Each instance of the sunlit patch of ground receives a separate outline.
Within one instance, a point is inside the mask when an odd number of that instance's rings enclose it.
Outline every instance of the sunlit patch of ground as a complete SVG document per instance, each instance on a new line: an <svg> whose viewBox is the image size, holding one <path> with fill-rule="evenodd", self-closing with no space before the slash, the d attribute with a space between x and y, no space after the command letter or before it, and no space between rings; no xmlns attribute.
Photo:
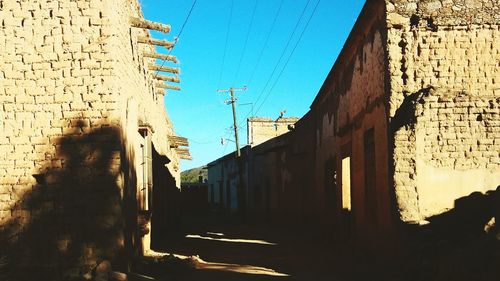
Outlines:
<svg viewBox="0 0 500 281"><path fill-rule="evenodd" d="M210 232L206 232L207 235L222 236L224 236L224 233Z"/></svg>
<svg viewBox="0 0 500 281"><path fill-rule="evenodd" d="M217 238L205 236L195 235L186 235L186 238L195 239L197 239L210 240L223 242L240 243L258 244L265 245L276 245L278 244L262 240L245 239L241 239L221 238Z"/></svg>
<svg viewBox="0 0 500 281"><path fill-rule="evenodd" d="M165 256L170 255L183 261L191 265L194 269L203 270L214 270L247 274L254 274L272 276L283 277L290 276L287 274L278 272L274 270L269 268L249 265L233 264L229 263L222 263L205 261L197 256L189 256L174 254L162 253L153 251L149 251L144 255L147 257L156 258L160 258Z"/></svg>
<svg viewBox="0 0 500 281"><path fill-rule="evenodd" d="M218 270L234 272L240 273L251 274L267 275L272 276L290 276L287 274L281 273L269 268L246 265L233 264L225 263L207 262L196 256L192 257L192 258L195 263L196 269L201 269Z"/></svg>

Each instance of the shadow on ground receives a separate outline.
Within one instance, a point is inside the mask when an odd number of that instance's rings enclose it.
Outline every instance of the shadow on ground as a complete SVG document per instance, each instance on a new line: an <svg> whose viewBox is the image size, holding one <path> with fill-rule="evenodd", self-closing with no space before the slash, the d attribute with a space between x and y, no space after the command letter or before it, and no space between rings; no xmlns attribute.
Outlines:
<svg viewBox="0 0 500 281"><path fill-rule="evenodd" d="M491 281L500 279L500 234L499 230L500 208L500 185L496 190L490 191L485 194L475 192L465 197L460 198L455 201L455 208L442 214L429 218L427 225L407 230L408 235L405 243L406 249L405 263L401 263L402 269L406 273L407 279L412 281L429 280L485 280Z"/></svg>
<svg viewBox="0 0 500 281"><path fill-rule="evenodd" d="M393 242L396 253L389 253L380 247L372 247L370 251L352 237L346 239L341 230L325 232L304 225L284 226L263 223L257 224L241 223L237 217L217 212L205 212L184 217L182 230L176 236L172 236L164 243L165 247L157 250L184 256L197 256L208 263L227 264L231 268L245 269L249 266L261 268L268 272L256 274L249 272L234 272L225 267L207 269L197 264L197 258L182 261L171 256L163 259L171 259L155 268L150 265L137 266L138 271L151 272L160 280L340 280L402 280L415 281L474 280L495 281L500 275L500 236L497 224L492 223L499 218L499 189L486 194L476 193L456 200L455 208L447 212L429 219L429 224L422 226L401 225L400 239ZM275 275L267 274L270 272L279 273Z"/></svg>
<svg viewBox="0 0 500 281"><path fill-rule="evenodd" d="M177 236L170 236L164 247L156 251L192 258L182 261L171 256L164 257L160 260L137 263L134 271L152 276L160 280L340 280L333 275L329 266L328 251L330 247L319 233L293 230L289 228L274 226L270 224L255 224L241 223L236 216L213 212L206 212L185 216L183 220L183 231L179 232Z"/></svg>

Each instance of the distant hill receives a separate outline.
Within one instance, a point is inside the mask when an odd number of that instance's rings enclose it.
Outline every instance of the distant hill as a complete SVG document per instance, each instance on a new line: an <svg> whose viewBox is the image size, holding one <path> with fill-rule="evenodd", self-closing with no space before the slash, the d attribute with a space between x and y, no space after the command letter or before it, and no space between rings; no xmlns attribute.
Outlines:
<svg viewBox="0 0 500 281"><path fill-rule="evenodd" d="M195 183L199 182L199 178L200 174L204 180L207 179L208 173L207 169L205 169L202 167L197 167L199 168L195 168L181 172L181 182L184 183Z"/></svg>

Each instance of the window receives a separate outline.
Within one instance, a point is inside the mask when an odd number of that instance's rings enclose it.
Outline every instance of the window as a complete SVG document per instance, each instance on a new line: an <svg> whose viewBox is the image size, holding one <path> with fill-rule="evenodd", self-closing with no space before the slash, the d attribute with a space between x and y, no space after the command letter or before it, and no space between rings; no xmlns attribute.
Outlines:
<svg viewBox="0 0 500 281"><path fill-rule="evenodd" d="M342 186L342 209L349 211L351 211L351 174L350 169L351 161L349 156L342 158L342 182L341 180Z"/></svg>

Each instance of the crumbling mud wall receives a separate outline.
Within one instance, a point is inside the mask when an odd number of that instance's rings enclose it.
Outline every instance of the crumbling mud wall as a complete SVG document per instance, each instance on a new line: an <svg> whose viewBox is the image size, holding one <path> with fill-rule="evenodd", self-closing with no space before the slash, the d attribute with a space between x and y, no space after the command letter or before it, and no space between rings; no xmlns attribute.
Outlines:
<svg viewBox="0 0 500 281"><path fill-rule="evenodd" d="M351 228L351 222L360 233L369 233L373 236L377 230L387 231L391 227L390 196L388 180L387 136L386 81L385 19L384 6L381 2L369 1L365 6L330 73L310 109L316 115L316 166L315 180L316 184L314 192L317 196L318 208L327 214L325 220L346 222L345 229Z"/></svg>
<svg viewBox="0 0 500 281"><path fill-rule="evenodd" d="M417 156L416 161L417 183L420 200L419 205L421 215L426 218L443 212L455 207L454 203L459 198L465 197L476 191L486 194L488 190L495 190L500 184L500 97L484 95L477 96L464 93L457 93L441 92L438 90L429 92L429 96L422 98L416 112L417 120L415 130L417 138Z"/></svg>
<svg viewBox="0 0 500 281"><path fill-rule="evenodd" d="M495 1L480 0L472 1L451 0L447 1L386 1L387 8L388 46L390 86L390 112L393 147L394 174L393 179L399 212L403 222L417 222L453 207L454 200L474 192L494 189L499 183L499 109L498 79L500 72L498 63L500 51L499 8Z"/></svg>
<svg viewBox="0 0 500 281"><path fill-rule="evenodd" d="M129 21L131 15L142 16L137 1L119 0L55 1L43 0L39 1L0 1L0 115L0 242L0 279L29 280L34 279L57 280L63 276L88 276L101 260L111 260L116 269L126 269L127 261L140 249L140 238L137 233L138 189L138 130L140 126L149 128L154 149L169 159L165 172L178 179L178 157L171 152L167 137L173 130L164 108L163 96L154 94L151 71L142 66L147 63L141 56L141 48L151 48L136 44L136 33L143 32L131 27Z"/></svg>

